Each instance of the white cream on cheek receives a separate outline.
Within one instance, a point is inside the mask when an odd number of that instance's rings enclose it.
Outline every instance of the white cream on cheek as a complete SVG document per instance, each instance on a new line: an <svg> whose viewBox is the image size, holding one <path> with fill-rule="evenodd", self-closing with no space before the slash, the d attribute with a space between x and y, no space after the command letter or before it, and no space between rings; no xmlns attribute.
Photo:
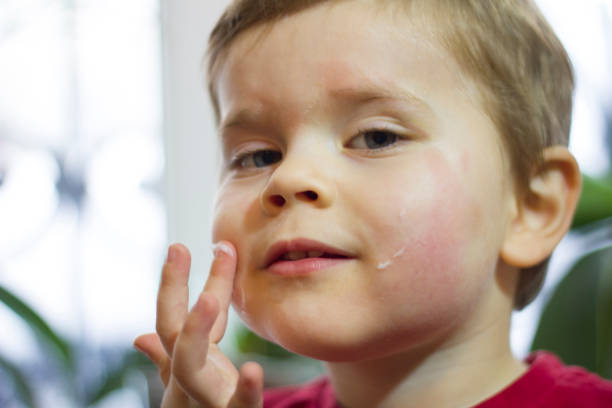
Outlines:
<svg viewBox="0 0 612 408"><path fill-rule="evenodd" d="M398 250L393 254L391 258L385 261L378 264L377 269L382 270L386 269L388 267L393 263L393 259L398 257L402 255L406 250L407 246Z"/></svg>
<svg viewBox="0 0 612 408"><path fill-rule="evenodd" d="M236 294L238 299L234 299L234 303L233 303L237 311L241 315L245 313L244 307L246 300L246 295L244 287L244 285L234 285L234 294Z"/></svg>
<svg viewBox="0 0 612 408"><path fill-rule="evenodd" d="M392 264L394 259L401 256L408 248L408 246L404 246L399 249L389 258L385 260L378 263L377 268L379 270L383 270L387 268ZM400 236L403 236L402 242L406 242L408 238L407 234L405 232L404 220L408 211L406 208L402 208L399 214L398 219L398 223L399 227L398 231Z"/></svg>

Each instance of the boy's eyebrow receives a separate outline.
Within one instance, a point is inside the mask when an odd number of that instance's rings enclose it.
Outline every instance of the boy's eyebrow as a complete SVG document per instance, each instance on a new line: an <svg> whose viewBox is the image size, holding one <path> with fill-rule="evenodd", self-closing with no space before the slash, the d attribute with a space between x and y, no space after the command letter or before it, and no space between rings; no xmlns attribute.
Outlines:
<svg viewBox="0 0 612 408"><path fill-rule="evenodd" d="M239 110L236 112L231 114L224 120L220 123L219 128L223 136L223 131L227 129L232 127L236 127L247 126L257 121L258 114L248 109L244 108Z"/></svg>
<svg viewBox="0 0 612 408"><path fill-rule="evenodd" d="M404 90L390 90L386 88L372 85L362 85L355 87L346 87L333 89L328 92L330 96L343 102L358 105L379 100L398 100L406 103L427 114L432 115L434 110L424 101L412 93ZM251 110L247 108L244 108L232 113L220 124L219 129L222 135L224 130L233 127L247 127L257 122L258 118L261 116L261 112Z"/></svg>
<svg viewBox="0 0 612 408"><path fill-rule="evenodd" d="M333 89L328 93L334 98L339 99L356 104L362 104L379 100L397 100L402 101L414 106L419 110L421 110L428 114L433 114L433 110L426 102L407 90L392 90L382 87L368 84L355 87L349 87Z"/></svg>

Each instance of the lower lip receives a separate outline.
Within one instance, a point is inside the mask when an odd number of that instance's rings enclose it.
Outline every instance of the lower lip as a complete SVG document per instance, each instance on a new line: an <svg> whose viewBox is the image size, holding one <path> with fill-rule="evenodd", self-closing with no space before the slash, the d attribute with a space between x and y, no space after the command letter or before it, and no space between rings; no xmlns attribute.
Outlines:
<svg viewBox="0 0 612 408"><path fill-rule="evenodd" d="M326 269L343 264L352 260L352 258L305 258L303 259L294 261L284 260L275 262L267 268L268 271L274 274L286 276L300 276L307 275L320 270Z"/></svg>

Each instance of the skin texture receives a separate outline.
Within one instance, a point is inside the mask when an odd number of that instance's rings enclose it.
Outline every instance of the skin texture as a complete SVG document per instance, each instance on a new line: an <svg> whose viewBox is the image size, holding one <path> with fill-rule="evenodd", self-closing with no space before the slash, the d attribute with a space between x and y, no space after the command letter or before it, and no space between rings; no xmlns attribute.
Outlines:
<svg viewBox="0 0 612 408"><path fill-rule="evenodd" d="M231 46L217 77L221 119L219 130L224 158L214 212L213 242L223 242L212 265L209 281L194 308L187 312L188 250L175 244L178 255L165 264L158 299L157 333L139 337L134 344L157 364L166 385L165 406L260 407L263 375L259 366L250 362L238 371L216 347L224 332L230 301L250 329L292 351L325 361L339 401L346 407L470 406L496 393L523 373L525 368L509 351L508 331L519 267L536 264L548 256L569 225L580 188L578 168L564 147L546 152L544 173L535 175L528 200L517 195L499 133L479 104L478 91L449 56L408 13L399 20L391 8L381 8L367 0L318 5L270 25L255 27L240 35ZM281 276L268 272L263 259L274 242L298 238L317 240L353 254L352 260L302 276ZM389 143L368 145L373 132ZM262 150L273 154L262 162Z"/></svg>
<svg viewBox="0 0 612 408"><path fill-rule="evenodd" d="M506 303L495 281L499 250L508 225L513 196L496 129L469 96L476 93L459 74L451 59L419 31L388 22L391 16L379 11L372 20L372 5L363 3L350 6L318 7L282 21L259 37L256 29L240 37L232 47L218 78L222 136L226 163L216 201L213 240L225 239L235 244L239 255L234 304L247 324L259 334L295 352L330 362L379 357L426 343L468 326L471 330L483 323L468 320L484 302ZM267 249L279 239L313 238L357 255L351 263L295 280L268 274L261 267ZM229 166L232 158L251 148L282 152L282 161L261 168ZM366 149L360 130L390 128L402 138L383 150ZM365 100L352 98L349 93L374 89L378 97ZM286 203L282 207L271 201L273 196L282 196ZM317 200L305 196L309 190L317 194ZM338 24L348 18L353 24ZM364 27L356 33L349 27ZM377 267L392 260L384 269ZM400 38L393 44L387 38Z"/></svg>

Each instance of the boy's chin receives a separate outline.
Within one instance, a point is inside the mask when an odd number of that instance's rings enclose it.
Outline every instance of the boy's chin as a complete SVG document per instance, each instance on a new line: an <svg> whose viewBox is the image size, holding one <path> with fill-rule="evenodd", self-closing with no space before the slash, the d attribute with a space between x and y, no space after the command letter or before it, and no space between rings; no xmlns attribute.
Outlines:
<svg viewBox="0 0 612 408"><path fill-rule="evenodd" d="M277 321L272 325L263 330L259 327L250 327L254 332L267 339L294 353L307 357L326 362L353 362L384 358L395 354L426 349L424 345L435 342L435 339L444 336L431 336L413 329L389 331L379 327L373 327L367 328L355 321L353 325L346 321L342 324L328 325L321 318L319 322L312 322L307 327L303 324L281 324Z"/></svg>
<svg viewBox="0 0 612 408"><path fill-rule="evenodd" d="M310 336L306 335L296 335L285 335L278 338L269 338L269 340L277 344L291 352L314 359L326 362L352 362L383 357L391 352L388 349L382 348L373 341L368 341L357 339L351 339L345 338L341 339L337 336L328 336L324 338Z"/></svg>

